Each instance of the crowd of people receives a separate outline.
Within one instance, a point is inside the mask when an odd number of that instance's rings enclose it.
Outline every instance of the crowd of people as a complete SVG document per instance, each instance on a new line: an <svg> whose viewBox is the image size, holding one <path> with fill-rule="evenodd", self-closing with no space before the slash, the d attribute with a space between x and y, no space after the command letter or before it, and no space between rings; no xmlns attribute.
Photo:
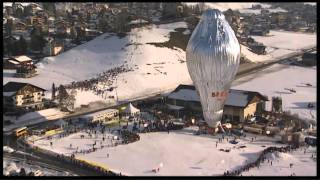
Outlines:
<svg viewBox="0 0 320 180"><path fill-rule="evenodd" d="M125 144L132 143L136 141L140 140L140 136L136 133L134 133L130 131L126 130L122 130L121 133L121 134L123 141Z"/></svg>
<svg viewBox="0 0 320 180"><path fill-rule="evenodd" d="M112 68L108 70L97 75L97 77L89 79L90 80L79 81L75 82L75 81L70 84L66 85L65 86L66 89L78 89L82 91L84 90L86 91L91 90L95 92L96 94L101 96L106 99L107 98L107 94L108 90L109 92L113 91L114 88L109 86L112 86L118 75L119 74L125 72L133 71L133 68L130 68L126 65L120 65L122 66ZM109 98L113 98L110 95Z"/></svg>
<svg viewBox="0 0 320 180"><path fill-rule="evenodd" d="M74 156L68 157L70 156L65 156L62 154L58 154L57 157L60 161L72 163L73 164L82 167L80 168L84 168L84 167L90 170L92 170L104 176L122 176L122 174L120 173L115 173L109 170L104 169L104 168L93 165L88 163L84 161L79 160L74 158Z"/></svg>
<svg viewBox="0 0 320 180"><path fill-rule="evenodd" d="M224 172L223 176L237 176L241 175L241 173L245 171L250 171L248 170L255 167L259 168L261 163L265 162L267 160L266 156L268 153L279 152L284 152L282 153L290 152L298 148L298 146L289 146L291 145L284 147L269 147L263 150L261 154L259 156L257 160L253 162L251 162L243 166L236 170L232 171L228 171ZM272 167L272 161L268 160L268 164L269 162ZM290 165L290 169L292 167L291 163Z"/></svg>

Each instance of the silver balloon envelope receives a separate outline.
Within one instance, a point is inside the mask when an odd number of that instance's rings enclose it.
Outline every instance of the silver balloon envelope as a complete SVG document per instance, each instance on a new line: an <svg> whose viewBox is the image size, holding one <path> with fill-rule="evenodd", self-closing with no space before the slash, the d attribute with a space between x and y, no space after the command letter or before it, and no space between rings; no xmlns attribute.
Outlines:
<svg viewBox="0 0 320 180"><path fill-rule="evenodd" d="M199 94L203 111L204 119L210 127L217 127L221 120L223 112L223 107L229 91L231 84L234 79L239 67L240 59L240 45L232 29L221 12L215 9L209 9L204 12L197 26L193 32L187 46L186 55L187 65L190 76Z"/></svg>

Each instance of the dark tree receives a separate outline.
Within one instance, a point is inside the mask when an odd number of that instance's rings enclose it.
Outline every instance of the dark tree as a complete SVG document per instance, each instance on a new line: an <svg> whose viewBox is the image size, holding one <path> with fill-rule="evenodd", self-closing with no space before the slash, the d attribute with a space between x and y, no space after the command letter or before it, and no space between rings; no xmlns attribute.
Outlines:
<svg viewBox="0 0 320 180"><path fill-rule="evenodd" d="M7 18L7 23L5 25L7 35L11 36L12 35L13 25L13 19L9 18L8 20Z"/></svg>
<svg viewBox="0 0 320 180"><path fill-rule="evenodd" d="M17 47L16 45L18 55L21 55L26 54L28 46L26 41L22 35L21 35L18 42L17 43Z"/></svg>
<svg viewBox="0 0 320 180"><path fill-rule="evenodd" d="M69 95L68 94L64 86L62 85L60 85L58 91L59 89L58 100L60 105L62 105L64 100L68 98Z"/></svg>
<svg viewBox="0 0 320 180"><path fill-rule="evenodd" d="M35 28L31 31L31 35L30 48L31 49L35 51L42 51L44 46L45 46L46 42L46 41L43 36L43 34L40 29L41 28L37 27Z"/></svg>
<svg viewBox="0 0 320 180"><path fill-rule="evenodd" d="M23 168L21 168L19 175L22 176L26 176L27 175L25 169Z"/></svg>
<svg viewBox="0 0 320 180"><path fill-rule="evenodd" d="M55 4L53 3L42 3L43 5L43 9L47 11L50 16L56 15L54 14L56 13Z"/></svg>
<svg viewBox="0 0 320 180"><path fill-rule="evenodd" d="M56 96L55 94L56 90L54 82L52 85L52 100L55 100Z"/></svg>
<svg viewBox="0 0 320 180"><path fill-rule="evenodd" d="M24 10L20 7L16 9L15 16L19 18L23 18L24 16Z"/></svg>
<svg viewBox="0 0 320 180"><path fill-rule="evenodd" d="M5 41L4 42L6 51L8 56L10 56L14 55L15 51L13 50L15 49L14 46L15 45L13 40L10 38L9 38Z"/></svg>

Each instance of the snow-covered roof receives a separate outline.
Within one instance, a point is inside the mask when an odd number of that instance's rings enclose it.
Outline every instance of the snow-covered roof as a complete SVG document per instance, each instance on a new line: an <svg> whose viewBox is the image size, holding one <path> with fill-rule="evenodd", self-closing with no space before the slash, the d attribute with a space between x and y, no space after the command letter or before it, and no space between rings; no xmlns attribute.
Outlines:
<svg viewBox="0 0 320 180"><path fill-rule="evenodd" d="M12 6L12 2L3 2L3 7L10 6L11 7Z"/></svg>
<svg viewBox="0 0 320 180"><path fill-rule="evenodd" d="M13 58L17 61L22 62L28 61L32 61L32 59L27 56L23 55L24 56L16 56Z"/></svg>
<svg viewBox="0 0 320 180"><path fill-rule="evenodd" d="M145 23L149 22L142 19L135 19L137 20L133 20L129 23L127 24L137 24L141 23Z"/></svg>
<svg viewBox="0 0 320 180"><path fill-rule="evenodd" d="M168 108L174 110L180 110L184 108L185 107L173 105L167 104Z"/></svg>
<svg viewBox="0 0 320 180"><path fill-rule="evenodd" d="M9 60L10 63L18 65L20 63L18 62L13 60Z"/></svg>
<svg viewBox="0 0 320 180"><path fill-rule="evenodd" d="M258 92L240 90L229 89L229 94L226 100L225 105L230 106L242 107L246 107L253 97L258 96L265 100L268 100ZM186 101L191 101L200 102L200 97L196 91L194 86L184 85L180 85L171 93L168 96L169 99L174 99Z"/></svg>
<svg viewBox="0 0 320 180"><path fill-rule="evenodd" d="M85 28L85 31L88 32L95 32L102 33L102 32L97 30Z"/></svg>
<svg viewBox="0 0 320 180"><path fill-rule="evenodd" d="M180 90L176 92L171 92L173 93L169 94L168 98L181 100L190 101L200 101L200 98L196 91L191 89L180 89Z"/></svg>
<svg viewBox="0 0 320 180"><path fill-rule="evenodd" d="M15 94L17 92L3 92L3 96L5 97L9 97Z"/></svg>
<svg viewBox="0 0 320 180"><path fill-rule="evenodd" d="M234 90L230 90L228 97L226 100L225 105L235 106L240 107L245 107L248 103L250 99L249 97L249 93L245 93L245 91Z"/></svg>
<svg viewBox="0 0 320 180"><path fill-rule="evenodd" d="M16 82L10 82L6 83L3 87L3 92L15 92L19 91L19 90L27 85L29 84L28 83ZM34 85L30 84L29 85L30 85L37 88L42 90L45 91L46 91L46 90Z"/></svg>
<svg viewBox="0 0 320 180"><path fill-rule="evenodd" d="M127 113L133 114L136 113L140 112L140 110L136 108L130 103L129 103L125 109L124 112Z"/></svg>
<svg viewBox="0 0 320 180"><path fill-rule="evenodd" d="M52 21L56 19L55 18L51 16L52 17L50 17L47 19Z"/></svg>

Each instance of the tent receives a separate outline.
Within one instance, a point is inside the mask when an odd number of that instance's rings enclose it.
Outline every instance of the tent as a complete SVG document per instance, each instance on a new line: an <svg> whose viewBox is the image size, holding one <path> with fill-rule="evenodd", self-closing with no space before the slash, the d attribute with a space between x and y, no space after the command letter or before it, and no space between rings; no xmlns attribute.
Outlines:
<svg viewBox="0 0 320 180"><path fill-rule="evenodd" d="M130 116L136 115L140 113L140 110L136 108L135 108L130 102L124 110L123 113L127 115L132 115Z"/></svg>

